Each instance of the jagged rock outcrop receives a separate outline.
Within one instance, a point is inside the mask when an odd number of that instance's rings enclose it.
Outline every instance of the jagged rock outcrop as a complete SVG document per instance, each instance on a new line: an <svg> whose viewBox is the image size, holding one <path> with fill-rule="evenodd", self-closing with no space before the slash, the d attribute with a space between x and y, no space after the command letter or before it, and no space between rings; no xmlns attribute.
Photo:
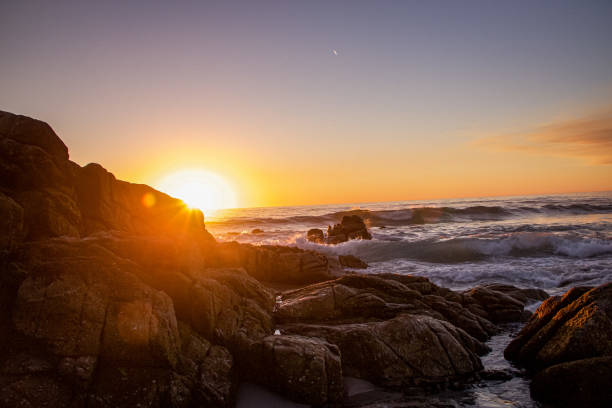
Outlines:
<svg viewBox="0 0 612 408"><path fill-rule="evenodd" d="M332 226L328 227L327 236L327 244L335 244L354 239L363 239L370 240L372 237L367 228L362 218L357 215L350 215L346 216L343 216L341 222Z"/></svg>
<svg viewBox="0 0 612 408"><path fill-rule="evenodd" d="M320 244L324 244L325 243L325 239L324 232L320 229L316 228L314 229L310 229L307 233L307 239L308 241Z"/></svg>
<svg viewBox="0 0 612 408"><path fill-rule="evenodd" d="M565 295L552 297L542 303L527 324L505 350L505 358L540 372L533 378L532 389L534 397L567 406L603 406L609 402L609 394L597 389L596 384L607 384L608 391L612 382L611 370L607 369L600 369L612 356L612 282L595 288L576 287L570 290ZM582 380L577 382L569 380L582 375ZM589 396L585 396L589 389L593 391ZM561 386L563 392L558 392Z"/></svg>
<svg viewBox="0 0 612 408"><path fill-rule="evenodd" d="M117 230L137 234L177 234L194 233L212 241L204 226L202 213L198 210L188 210L184 203L145 185L133 184L118 180L98 164L92 164L82 167L69 160L67 148L47 123L23 116L0 111L0 190L3 194L3 206L7 206L5 196L10 197L21 209L13 209L13 213L23 211L23 224L20 230L14 230L16 224L12 224L13 236L31 240L60 236L82 237L97 231Z"/></svg>
<svg viewBox="0 0 612 408"><path fill-rule="evenodd" d="M341 222L332 226L328 226L326 237L321 229L310 229L307 233L307 239L311 242L322 244L337 244L355 239L363 239L368 240L372 239L372 236L368 230L362 218L358 215L346 215L342 217Z"/></svg>

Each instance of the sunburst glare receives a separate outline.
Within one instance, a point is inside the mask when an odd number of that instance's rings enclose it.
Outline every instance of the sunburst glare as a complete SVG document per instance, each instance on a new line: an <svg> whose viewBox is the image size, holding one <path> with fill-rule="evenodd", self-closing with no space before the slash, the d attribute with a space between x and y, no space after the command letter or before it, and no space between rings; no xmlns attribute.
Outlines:
<svg viewBox="0 0 612 408"><path fill-rule="evenodd" d="M219 209L236 207L236 196L234 191L226 180L217 174L205 170L197 169L188 169L174 172L167 175L160 180L157 186L160 190L174 197L181 199L190 207L201 209L204 213L209 213Z"/></svg>

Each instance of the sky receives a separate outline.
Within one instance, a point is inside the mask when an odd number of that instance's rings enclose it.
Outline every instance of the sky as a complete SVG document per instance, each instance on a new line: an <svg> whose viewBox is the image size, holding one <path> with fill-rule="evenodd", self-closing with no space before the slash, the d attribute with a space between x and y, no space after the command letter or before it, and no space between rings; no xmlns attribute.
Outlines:
<svg viewBox="0 0 612 408"><path fill-rule="evenodd" d="M0 109L48 121L69 148L71 159L82 165L97 161L121 179L159 186L164 177L185 170L201 170L222 178L234 190L236 206L298 205L612 190L612 1L242 1L113 2L3 0L0 5Z"/></svg>

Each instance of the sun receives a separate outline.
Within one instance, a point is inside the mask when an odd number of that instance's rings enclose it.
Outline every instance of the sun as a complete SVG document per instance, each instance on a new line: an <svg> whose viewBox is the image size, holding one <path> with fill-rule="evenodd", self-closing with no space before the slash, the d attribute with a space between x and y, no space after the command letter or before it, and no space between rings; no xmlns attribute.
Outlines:
<svg viewBox="0 0 612 408"><path fill-rule="evenodd" d="M229 183L220 176L214 173L205 170L195 169L190 169L173 172L161 178L157 186L160 190L174 197L181 199L191 208L197 208L205 212L213 212L219 209L236 207L236 196Z"/></svg>

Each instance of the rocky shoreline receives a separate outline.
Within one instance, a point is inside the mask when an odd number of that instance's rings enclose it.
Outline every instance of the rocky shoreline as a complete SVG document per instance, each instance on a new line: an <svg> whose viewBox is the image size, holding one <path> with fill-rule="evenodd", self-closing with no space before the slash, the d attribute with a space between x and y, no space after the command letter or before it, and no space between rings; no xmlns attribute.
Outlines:
<svg viewBox="0 0 612 408"><path fill-rule="evenodd" d="M317 406L376 406L391 398L396 406L437 406L433 395L441 390L466 386L485 376L504 375L484 372L481 357L489 351L485 342L500 331L500 324L529 321L506 350L506 357L533 372L532 393L535 398L562 406L606 406L610 401L612 342L612 284L591 288L574 288L562 297L549 297L544 291L492 284L458 292L443 288L422 277L387 274L359 274L345 268L363 267L356 259L341 259L295 248L217 242L205 228L203 213L149 187L120 181L96 163L82 167L69 160L68 149L46 123L0 111L0 255L0 407L209 407L233 407L238 387L243 381L259 384L296 402ZM372 399L346 395L346 377L364 380L389 392ZM317 232L313 236L336 240L367 237L360 224L351 219L329 229L327 238ZM525 309L526 303L545 300L532 317Z"/></svg>

